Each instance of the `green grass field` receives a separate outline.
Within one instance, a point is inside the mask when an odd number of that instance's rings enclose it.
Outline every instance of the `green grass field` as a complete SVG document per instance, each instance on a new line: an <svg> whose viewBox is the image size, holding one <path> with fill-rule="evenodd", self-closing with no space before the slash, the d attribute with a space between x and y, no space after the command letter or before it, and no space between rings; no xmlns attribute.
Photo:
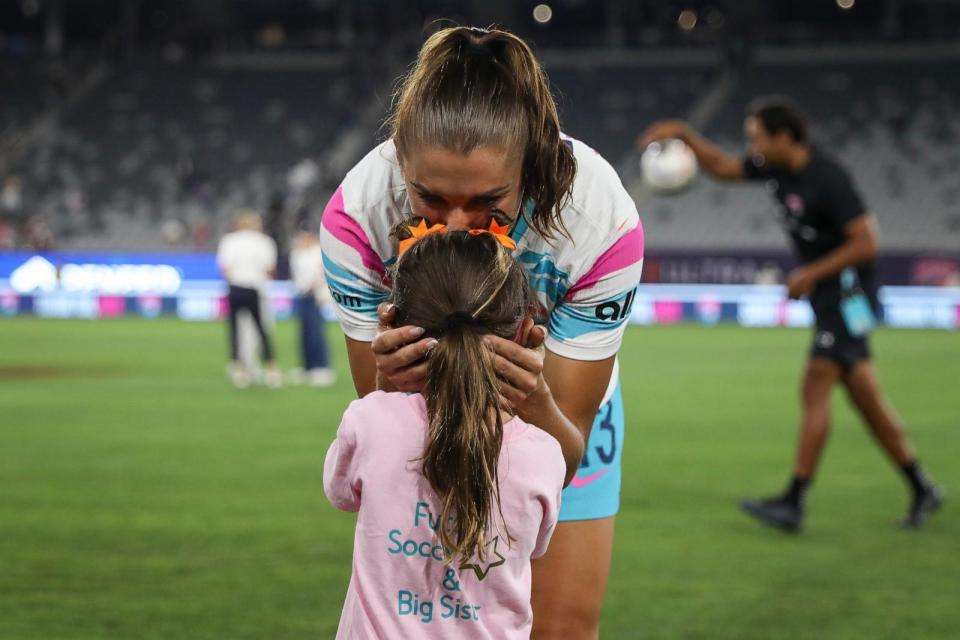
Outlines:
<svg viewBox="0 0 960 640"><path fill-rule="evenodd" d="M221 324L133 320L98 322L6 319L0 329L0 639L57 638L328 638L334 634L350 569L354 516L335 511L322 496L322 457L353 391L336 327L328 326L342 380L332 389L233 390L224 376L225 333ZM908 500L903 484L837 393L832 439L808 505L807 530L793 537L757 526L735 509L740 497L778 490L787 479L798 412L795 401L798 376L809 337L807 331L684 327L630 329L621 355L627 421L623 501L602 628L604 638L960 638L960 500L951 503L949 493L960 486L960 336L946 332L881 331L874 340L881 379L904 420L926 466L948 491L947 507L921 532L902 532L892 526ZM277 331L282 363L294 366L294 325L282 322Z"/></svg>

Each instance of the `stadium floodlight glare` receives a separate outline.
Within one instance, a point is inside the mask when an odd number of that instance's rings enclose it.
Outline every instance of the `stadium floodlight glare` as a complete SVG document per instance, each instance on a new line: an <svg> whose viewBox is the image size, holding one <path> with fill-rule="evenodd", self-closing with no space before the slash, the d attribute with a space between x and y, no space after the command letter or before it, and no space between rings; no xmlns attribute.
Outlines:
<svg viewBox="0 0 960 640"><path fill-rule="evenodd" d="M535 21L541 24L546 24L552 19L553 13L552 8L546 4L538 4L533 10L533 17Z"/></svg>
<svg viewBox="0 0 960 640"><path fill-rule="evenodd" d="M687 9L680 12L677 23L682 30L689 31L693 29L696 26L698 18L696 11Z"/></svg>
<svg viewBox="0 0 960 640"><path fill-rule="evenodd" d="M852 9L855 3L855 0L836 0L836 3L839 8L843 10L848 10Z"/></svg>

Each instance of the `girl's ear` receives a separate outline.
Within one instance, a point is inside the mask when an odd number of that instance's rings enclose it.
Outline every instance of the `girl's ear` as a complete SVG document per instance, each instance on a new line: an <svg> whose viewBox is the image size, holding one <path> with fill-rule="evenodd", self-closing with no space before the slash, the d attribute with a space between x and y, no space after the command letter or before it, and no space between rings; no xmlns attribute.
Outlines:
<svg viewBox="0 0 960 640"><path fill-rule="evenodd" d="M527 315L522 321L513 340L515 343L526 346L529 335L535 324L533 318Z"/></svg>

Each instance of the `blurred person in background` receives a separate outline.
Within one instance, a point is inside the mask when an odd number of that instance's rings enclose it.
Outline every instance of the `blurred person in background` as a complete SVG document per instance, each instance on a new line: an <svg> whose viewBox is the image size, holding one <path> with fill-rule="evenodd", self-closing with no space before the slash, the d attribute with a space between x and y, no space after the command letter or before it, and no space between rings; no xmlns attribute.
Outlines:
<svg viewBox="0 0 960 640"><path fill-rule="evenodd" d="M323 275L323 260L318 231L307 224L301 224L297 234L294 239L290 259L290 264L292 279L297 291L297 307L300 324L300 342L304 381L313 386L329 386L335 382L335 372L329 365L329 352L319 305L330 298Z"/></svg>
<svg viewBox="0 0 960 640"><path fill-rule="evenodd" d="M20 215L23 203L23 199L21 182L18 176L15 175L5 176L0 193L0 212L6 215L15 217Z"/></svg>
<svg viewBox="0 0 960 640"><path fill-rule="evenodd" d="M24 247L38 251L45 251L53 249L55 244L54 234L45 219L38 215L31 215L24 222L20 236Z"/></svg>
<svg viewBox="0 0 960 640"><path fill-rule="evenodd" d="M275 242L262 231L262 223L259 215L250 211L239 211L234 218L232 232L226 234L219 243L217 254L217 262L229 286L228 301L228 316L231 360L228 370L233 383L239 388L248 387L252 379L251 372L242 363L239 356L238 316L241 312L248 313L254 324L261 341L261 355L265 365L264 381L268 386L277 387L281 385L281 375L276 363L270 337L267 332L261 312L261 294L275 274L277 262L277 247Z"/></svg>
<svg viewBox="0 0 960 640"><path fill-rule="evenodd" d="M792 242L801 264L788 275L787 286L790 299L809 298L816 319L814 340L802 382L802 422L796 450L793 475L784 493L762 500L745 500L741 505L747 513L765 523L791 532L802 528L805 499L829 433L831 393L837 382L843 385L850 400L878 442L902 472L913 497L900 526L918 527L942 505L942 492L924 474L905 435L903 425L879 387L867 338L880 312L875 262L878 251L877 221L865 205L846 170L829 155L809 141L806 117L788 98L773 97L756 100L749 108L744 128L749 152L745 158L729 155L681 121L665 121L652 124L638 141L640 147L665 139L680 139L691 148L701 167L717 179L729 181L766 181L778 202L780 219Z"/></svg>

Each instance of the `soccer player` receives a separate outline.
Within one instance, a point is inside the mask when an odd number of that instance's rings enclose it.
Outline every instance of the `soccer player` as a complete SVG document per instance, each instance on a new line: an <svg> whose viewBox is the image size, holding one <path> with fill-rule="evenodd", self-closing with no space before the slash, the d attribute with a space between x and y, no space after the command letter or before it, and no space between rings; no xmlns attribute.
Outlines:
<svg viewBox="0 0 960 640"><path fill-rule="evenodd" d="M830 398L833 387L839 382L878 442L902 472L913 495L906 516L899 521L906 527L917 527L943 503L942 493L923 473L898 418L879 387L869 349L868 334L879 311L874 260L878 252L877 223L864 204L846 171L830 156L809 141L806 118L788 98L775 97L757 100L749 109L744 128L750 151L745 159L729 155L678 120L653 123L639 140L641 148L656 140L679 138L691 148L702 168L716 178L729 181L765 180L778 202L779 217L794 246L801 265L789 274L787 285L790 299L808 297L816 318L815 335L802 383L802 420L792 477L784 493L768 499L743 501L742 509L762 522L794 532L801 528L804 516L804 501L830 429Z"/></svg>
<svg viewBox="0 0 960 640"><path fill-rule="evenodd" d="M250 315L260 338L262 358L266 365L264 380L270 388L280 386L282 378L276 363L269 334L264 325L260 307L260 292L269 282L275 273L277 261L277 250L275 242L262 231L262 224L259 214L243 210L234 217L233 231L223 236L218 246L217 263L229 285L228 302L228 317L231 361L229 367L229 373L234 384L242 389L251 383L251 374L240 361L238 338L238 314L243 311Z"/></svg>
<svg viewBox="0 0 960 640"><path fill-rule="evenodd" d="M547 78L527 44L508 32L460 27L441 30L428 39L394 100L390 139L375 148L349 172L323 213L321 235L326 277L346 339L351 372L360 397L378 389L417 392L423 388L429 354L438 342L415 324L396 326L394 311L384 304L391 288L387 269L397 260L389 229L412 215L453 230L485 229L506 224L537 300L537 323L525 345L495 336L486 336L495 353L501 388L513 414L558 436L567 462L581 467L563 494L559 522L547 554L533 563L533 638L597 638L601 608L610 567L615 516L619 508L620 470L624 422L616 359L642 267L643 233L636 207L612 167L588 145L563 135Z"/></svg>

